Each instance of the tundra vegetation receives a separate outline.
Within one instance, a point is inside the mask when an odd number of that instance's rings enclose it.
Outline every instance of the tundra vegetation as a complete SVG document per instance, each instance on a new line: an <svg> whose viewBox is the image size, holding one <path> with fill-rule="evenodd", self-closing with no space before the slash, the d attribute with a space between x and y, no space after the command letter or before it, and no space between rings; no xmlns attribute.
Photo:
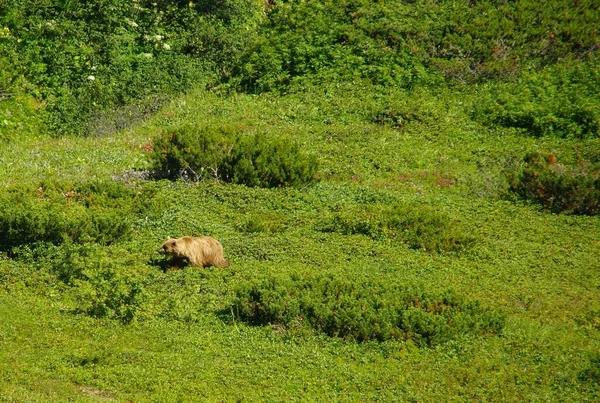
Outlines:
<svg viewBox="0 0 600 403"><path fill-rule="evenodd" d="M0 353L0 401L291 401L597 401L600 397L600 9L598 1L373 1L361 0L291 1L220 0L178 1L0 0ZM171 271L156 250L166 238L210 234L222 243L231 267Z"/></svg>

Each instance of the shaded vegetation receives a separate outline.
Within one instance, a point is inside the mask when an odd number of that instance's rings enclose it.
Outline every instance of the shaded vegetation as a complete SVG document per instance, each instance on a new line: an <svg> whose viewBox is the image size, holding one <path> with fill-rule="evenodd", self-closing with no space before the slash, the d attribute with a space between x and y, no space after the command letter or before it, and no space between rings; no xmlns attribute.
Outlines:
<svg viewBox="0 0 600 403"><path fill-rule="evenodd" d="M241 184L253 187L273 187L300 186L314 181L318 166L316 157L303 152L298 144L284 137L269 138L261 134L245 135L226 128L211 128L197 129L190 126L171 131L164 135L155 139L151 156L155 174L160 177L171 179L182 179L194 181L201 181L209 178L226 182Z"/></svg>
<svg viewBox="0 0 600 403"><path fill-rule="evenodd" d="M110 0L100 3L81 1L4 1L0 10L0 69L5 72L0 82L0 89L32 93L45 103L50 133L94 134L87 123L102 115L105 108L117 107L156 95L171 96L213 79L219 70L224 72L248 39L247 28L252 26L256 8L252 2L234 0L225 2L205 1L195 3L183 2ZM156 107L150 107L148 113L155 111Z"/></svg>
<svg viewBox="0 0 600 403"><path fill-rule="evenodd" d="M418 287L386 282L373 282L336 276L316 276L305 277L278 277L242 285L236 291L237 298L233 309L243 320L255 325L282 325L287 328L298 326L308 326L331 337L338 337L363 342L371 340L383 341L392 339L411 340L418 345L436 345L466 333L480 334L484 333L499 334L505 321L503 315L482 307L477 303L463 301L453 294L437 295L428 293Z"/></svg>
<svg viewBox="0 0 600 403"><path fill-rule="evenodd" d="M33 186L16 186L3 190L0 195L0 248L7 251L16 246L40 243L60 244L66 242L74 242L79 243L94 242L106 245L129 238L132 233L132 221L129 214L137 212L139 199L137 190L128 188L119 183L107 182L82 183L76 184L48 182L43 182L37 188Z"/></svg>
<svg viewBox="0 0 600 403"><path fill-rule="evenodd" d="M577 214L595 215L600 214L600 163L593 164L588 161L580 159L576 165L564 165L558 162L554 154L531 153L525 157L523 166L519 171L511 173L510 190L523 199L531 200L554 212L565 212Z"/></svg>
<svg viewBox="0 0 600 403"><path fill-rule="evenodd" d="M459 251L473 244L475 240L471 236L467 235L447 216L429 207L416 204L410 205L384 205L376 204L363 206L354 206L333 214L330 220L319 225L318 228L322 231L338 232L345 235L354 234L362 234L377 240L394 239L406 244L411 248L427 251L444 252Z"/></svg>

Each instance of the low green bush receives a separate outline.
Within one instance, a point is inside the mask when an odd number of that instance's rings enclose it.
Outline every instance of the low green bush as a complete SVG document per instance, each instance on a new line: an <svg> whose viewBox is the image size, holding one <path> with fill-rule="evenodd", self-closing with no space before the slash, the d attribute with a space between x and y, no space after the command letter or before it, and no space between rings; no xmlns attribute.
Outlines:
<svg viewBox="0 0 600 403"><path fill-rule="evenodd" d="M504 323L504 316L480 305L476 302L468 302L449 292L441 294L429 293L418 287L381 281L372 281L331 275L268 278L257 282L248 282L238 287L233 308L239 318L253 325L280 325L290 329L296 326L306 326L329 336L364 342L372 340L380 341L393 340L411 340L419 346L430 346L439 344L464 334L501 333Z"/></svg>
<svg viewBox="0 0 600 403"><path fill-rule="evenodd" d="M596 353L590 357L590 363L587 369L580 373L579 378L580 380L585 381L592 382L600 385L600 353Z"/></svg>
<svg viewBox="0 0 600 403"><path fill-rule="evenodd" d="M200 181L207 179L220 179L219 172L235 141L236 134L233 129L226 127L204 127L198 128L190 126L185 126L177 129L169 130L163 135L154 138L152 151L149 156L156 177L174 180L181 178L187 178L191 175L191 180Z"/></svg>
<svg viewBox="0 0 600 403"><path fill-rule="evenodd" d="M285 219L281 214L273 212L264 212L257 214L249 214L237 227L238 230L247 233L259 233L263 232L268 233L273 233L285 231L286 225Z"/></svg>
<svg viewBox="0 0 600 403"><path fill-rule="evenodd" d="M251 136L239 136L227 160L223 172L223 177L229 181L254 187L299 187L314 181L318 166L316 157L303 152L299 144L285 138L269 138L263 135L258 134Z"/></svg>
<svg viewBox="0 0 600 403"><path fill-rule="evenodd" d="M154 140L153 150L150 157L156 176L174 180L180 178L187 180L198 181L213 179L255 187L275 187L300 186L314 181L318 166L316 157L303 152L298 144L286 138L270 138L261 134L245 135L228 128L195 128L189 126L170 131Z"/></svg>
<svg viewBox="0 0 600 403"><path fill-rule="evenodd" d="M143 104L156 95L171 96L216 79L220 75L225 75L253 33L253 28L260 17L261 4L242 0L184 2L107 0L100 4L83 1L31 0L5 0L0 8L0 66L5 73L0 78L0 89L29 93L43 101L46 119L51 133L62 134L87 134L91 128L90 124L99 114L108 119L107 111L139 102Z"/></svg>
<svg viewBox="0 0 600 403"><path fill-rule="evenodd" d="M47 257L51 264L51 269L60 280L71 287L77 303L76 311L97 318L106 318L115 319L125 323L133 321L140 309L140 305L144 299L144 293L143 279L134 267L136 263L127 260L128 252L121 250L109 249L92 244L82 245L71 244L55 250L52 256Z"/></svg>
<svg viewBox="0 0 600 403"><path fill-rule="evenodd" d="M318 225L317 229L326 232L335 232L347 235L354 234L361 234L376 240L391 239L396 239L406 244L411 248L439 252L453 252L462 250L474 243L475 239L465 233L449 217L429 207L415 204L407 205L394 204L390 205L376 204L369 205L356 205L335 213L327 220Z"/></svg>
<svg viewBox="0 0 600 403"><path fill-rule="evenodd" d="M567 166L559 163L553 154L532 153L525 156L523 165L520 169L509 174L510 191L523 199L530 200L540 204L545 208L557 213L564 212L576 214L595 215L600 214L600 163L593 164L582 159L574 166Z"/></svg>
<svg viewBox="0 0 600 403"><path fill-rule="evenodd" d="M78 243L95 242L106 245L131 237L132 232L131 214L140 206L136 203L138 196L137 190L126 188L124 185L110 182L102 182L78 184L59 184L51 182L43 182L40 187L28 186L18 186L9 188L0 193L0 250L7 250L20 245L42 243L60 244L66 242Z"/></svg>
<svg viewBox="0 0 600 403"><path fill-rule="evenodd" d="M569 137L582 139L600 137L600 59L595 59L585 63L576 62L555 65L538 72L529 72L516 82L491 84L481 92L473 111L474 118L490 125L497 125L522 129L536 137L546 136Z"/></svg>

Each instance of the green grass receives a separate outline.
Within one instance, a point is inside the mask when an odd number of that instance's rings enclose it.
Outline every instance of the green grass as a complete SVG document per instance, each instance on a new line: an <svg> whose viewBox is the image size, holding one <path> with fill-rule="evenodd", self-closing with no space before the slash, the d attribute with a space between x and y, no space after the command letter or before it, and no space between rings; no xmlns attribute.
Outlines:
<svg viewBox="0 0 600 403"><path fill-rule="evenodd" d="M132 222L133 236L109 246L91 245L89 253L69 262L64 256L71 244L21 249L16 258L0 257L0 401L260 401L468 401L594 401L600 398L598 381L593 376L600 346L600 218L554 214L510 197L505 173L516 167L527 153L538 150L569 159L600 146L598 139L532 138L518 129L487 126L471 119L471 109L478 96L467 90L443 90L433 96L427 92L380 94L344 87L284 96L221 95L199 90L173 101L141 126L106 137L60 138L25 133L0 147L0 193L15 185L35 186L43 181L94 182L100 180L116 180L143 192L137 210L122 210ZM233 309L236 288L283 275L329 275L380 282L413 283L436 294L448 291L507 316L502 334L464 334L433 347L418 347L410 341L356 342L315 333L309 327L251 326L240 320ZM147 180L149 140L167 128L186 125L229 126L244 133L291 137L319 159L319 182L299 189L263 189L206 181L198 184ZM436 212L474 240L466 249L442 253L409 248L400 238L320 231L337 213L384 205L418 206ZM231 268L185 269L164 274L157 249L168 236L209 234L222 242ZM86 311L86 307L104 297L105 273L115 273L141 289L131 323ZM377 121L377 114L391 100L401 107L407 103L419 118L407 116L401 126ZM60 277L66 263L82 270L70 284Z"/></svg>

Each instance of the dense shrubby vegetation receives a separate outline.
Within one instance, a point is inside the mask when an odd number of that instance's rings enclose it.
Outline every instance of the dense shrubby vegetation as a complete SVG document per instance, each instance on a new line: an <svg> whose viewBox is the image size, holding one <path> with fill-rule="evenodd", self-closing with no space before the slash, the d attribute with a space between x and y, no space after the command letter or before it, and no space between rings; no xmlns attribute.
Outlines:
<svg viewBox="0 0 600 403"><path fill-rule="evenodd" d="M141 278L136 274L144 264L130 259L126 250L106 248L110 245L130 240L133 234L133 224L144 203L141 188L129 188L118 182L104 181L74 183L46 181L37 186L14 186L0 192L0 250L8 251L11 256L36 267L40 270L47 270L71 289L77 303L76 311L100 318L114 318L126 323L130 322L135 318L142 292Z"/></svg>
<svg viewBox="0 0 600 403"><path fill-rule="evenodd" d="M475 108L475 118L483 121L490 125L497 125L524 129L530 134L536 136L554 135L560 137L573 137L581 139L600 136L600 109L597 102L600 97L600 63L596 60L585 64L573 61L571 65L552 66L539 73L526 73L516 82L490 85L489 92L485 91Z"/></svg>
<svg viewBox="0 0 600 403"><path fill-rule="evenodd" d="M568 212L578 214L596 215L600 213L600 163L593 164L584 160L579 160L576 165L564 165L558 162L554 154L533 153L526 156L522 167L519 171L510 174L510 190L523 199L531 200L554 212Z"/></svg>
<svg viewBox="0 0 600 403"><path fill-rule="evenodd" d="M300 186L314 181L318 166L316 157L301 150L300 145L287 138L270 138L261 134L246 135L226 128L203 128L185 127L170 131L154 140L152 158L155 173L160 177L172 179L182 178L187 180L198 181L210 178L227 182L242 184L253 187L273 187Z"/></svg>
<svg viewBox="0 0 600 403"><path fill-rule="evenodd" d="M59 279L72 288L77 304L75 312L89 315L96 318L107 318L116 319L124 323L128 323L134 320L144 298L143 277L140 273L140 263L127 258L128 253L124 250L103 248L92 244L84 245L70 245L61 249L54 249L41 263L51 264L52 270Z"/></svg>
<svg viewBox="0 0 600 403"><path fill-rule="evenodd" d="M256 325L282 325L288 328L296 326L308 326L333 337L339 337L362 342L372 340L383 341L392 339L413 341L418 345L433 345L442 343L459 335L470 333L479 334L486 333L497 334L501 332L504 324L504 316L473 302L467 302L450 293L437 295L428 293L417 287L386 282L374 282L337 276L326 276L319 275L304 277L286 277L282 276L244 285L238 288L234 311L244 320Z"/></svg>
<svg viewBox="0 0 600 403"><path fill-rule="evenodd" d="M32 93L45 103L49 116L50 129L55 133L86 133L88 122L108 107L119 107L131 102L157 95L164 96L176 94L214 78L217 73L225 74L248 38L250 30L257 15L256 3L242 0L185 2L111 0L100 3L77 1L66 2L46 0L42 1L5 1L0 9L0 69L5 73L0 80L0 90ZM149 111L156 110L156 106L146 102Z"/></svg>
<svg viewBox="0 0 600 403"><path fill-rule="evenodd" d="M127 215L137 210L137 190L126 188L121 183L103 182L85 183L77 184L45 182L36 188L31 186L17 186L3 190L0 194L0 249L9 250L16 246L43 243L60 244L66 242L74 242L79 243L94 242L107 245L128 238L132 233L131 217Z"/></svg>
<svg viewBox="0 0 600 403"><path fill-rule="evenodd" d="M283 90L289 87L294 88L309 82L365 79L375 84L390 85L408 88L422 84L440 84L438 74L460 82L470 82L487 78L504 78L516 75L520 70L551 64L563 58L584 58L598 50L597 27L599 22L600 6L591 0L580 2L575 5L558 2L546 4L528 0L512 2L482 1L457 3L420 1L384 3L361 0L329 1L323 2L290 2L273 5L267 9L267 22L260 27L257 39L248 49L237 74L244 88L254 91Z"/></svg>
<svg viewBox="0 0 600 403"><path fill-rule="evenodd" d="M583 136L596 135L598 130L597 89L586 88L594 94L577 97L578 90L567 90L568 106L559 110L552 94L561 94L568 84L570 73L559 68L535 78L540 67L576 60L594 60L599 48L596 30L600 22L600 7L592 0L580 1L573 5L557 1L544 4L530 0L511 2L482 1L459 3L426 1L379 3L362 0L263 3L243 0L183 2L109 0L101 3L41 1L6 1L0 11L0 69L5 73L0 80L0 94L2 98L25 93L37 98L53 133L100 133L121 128L157 109L165 98L200 85L224 83L229 87L252 92L302 90L307 87L324 83L361 82L377 86L411 89L424 86L433 89L445 83L470 83L486 80L516 79L524 72L531 72L527 79L492 91L492 99L498 91L500 110L492 112L491 120L499 124L529 128L533 133ZM596 69L582 65L579 76L593 74ZM558 76L547 86L547 75ZM19 100L14 111L27 101ZM111 112L106 108L119 107Z"/></svg>
<svg viewBox="0 0 600 403"><path fill-rule="evenodd" d="M319 230L337 232L344 234L362 234L375 239L395 239L406 244L413 249L419 249L427 251L444 252L459 251L472 244L475 240L470 236L465 234L448 216L421 204L405 205L395 204L389 205L374 204L370 205L354 206L333 214L332 219L319 225Z"/></svg>

